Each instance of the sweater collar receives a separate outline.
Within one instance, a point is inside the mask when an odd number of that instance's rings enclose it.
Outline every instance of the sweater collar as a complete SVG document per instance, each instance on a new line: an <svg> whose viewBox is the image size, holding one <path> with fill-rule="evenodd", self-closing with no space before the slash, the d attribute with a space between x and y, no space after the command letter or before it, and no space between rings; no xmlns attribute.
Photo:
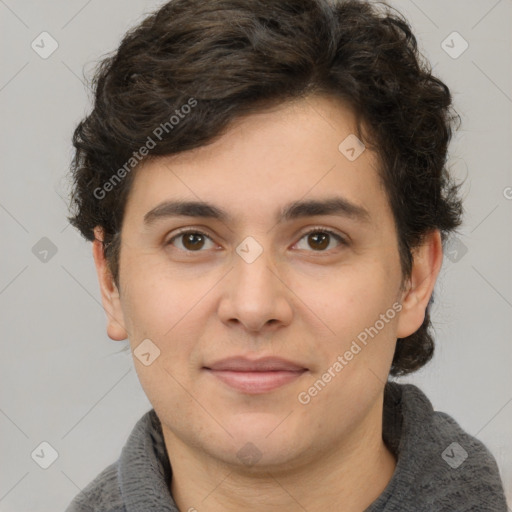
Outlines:
<svg viewBox="0 0 512 512"><path fill-rule="evenodd" d="M487 476L486 484L489 500L504 503L504 497L500 497L501 483L495 461L483 445L461 429L455 421L446 414L434 411L431 403L421 390L412 384L404 384L388 381L385 386L383 412L383 440L398 460L394 474L383 492L365 512L374 512L402 510L403 498L418 499L414 492L428 480L429 494L422 499L432 499L436 492L436 488L453 489L471 494L472 473L482 475L482 469ZM141 512L147 510L157 510L161 512L179 512L169 490L172 474L172 470L163 437L161 423L153 408L138 421L121 453L118 468L118 480L126 512ZM441 456L454 439L458 439L473 455L455 472ZM468 507L477 502L468 501Z"/></svg>
<svg viewBox="0 0 512 512"><path fill-rule="evenodd" d="M121 452L118 468L118 479L123 501L127 512L140 512L150 510L157 510L161 512L179 512L170 492L169 487L171 481L172 471L163 436L161 423L153 408L138 421Z"/></svg>

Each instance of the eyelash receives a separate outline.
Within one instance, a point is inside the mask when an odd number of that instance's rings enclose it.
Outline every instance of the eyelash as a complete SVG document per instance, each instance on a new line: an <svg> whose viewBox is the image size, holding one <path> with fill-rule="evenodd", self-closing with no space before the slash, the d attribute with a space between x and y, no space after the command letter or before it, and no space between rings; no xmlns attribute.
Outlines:
<svg viewBox="0 0 512 512"><path fill-rule="evenodd" d="M302 234L299 240L310 234L315 233L324 233L329 235L336 239L342 246L348 246L349 244L347 240L337 233L327 228L319 226L313 228ZM189 228L185 228L177 232L173 237L169 239L166 245L171 245L174 240L180 236L185 235L191 233L195 234L199 234L213 241L210 235L200 229ZM201 252L205 252L200 250L198 251L187 251L186 252L190 253ZM315 252L324 253L330 251L310 251Z"/></svg>

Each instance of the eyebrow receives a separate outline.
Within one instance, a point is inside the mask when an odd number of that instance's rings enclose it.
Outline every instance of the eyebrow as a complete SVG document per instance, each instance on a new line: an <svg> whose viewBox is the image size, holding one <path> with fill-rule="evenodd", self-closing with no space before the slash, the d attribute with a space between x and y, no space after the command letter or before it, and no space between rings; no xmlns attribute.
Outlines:
<svg viewBox="0 0 512 512"><path fill-rule="evenodd" d="M345 198L338 196L319 200L296 201L286 205L276 216L276 223L306 217L322 215L335 215L349 218L362 223L371 224L371 216L368 210L364 207L351 202ZM230 222L232 218L229 213L210 203L199 201L192 201L177 200L173 201L165 201L146 213L143 221L145 226L150 226L160 219L179 216L216 219L224 223Z"/></svg>

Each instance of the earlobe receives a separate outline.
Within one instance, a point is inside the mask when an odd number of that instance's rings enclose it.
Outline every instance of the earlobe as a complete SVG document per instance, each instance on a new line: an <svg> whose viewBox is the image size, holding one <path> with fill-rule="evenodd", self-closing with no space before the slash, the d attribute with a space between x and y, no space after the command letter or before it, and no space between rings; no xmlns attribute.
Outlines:
<svg viewBox="0 0 512 512"><path fill-rule="evenodd" d="M99 227L94 228L95 239L92 243L92 250L99 282L103 306L107 317L107 334L112 340L119 341L125 340L127 336L120 300L119 292L109 269L104 255L103 240L103 230Z"/></svg>
<svg viewBox="0 0 512 512"><path fill-rule="evenodd" d="M433 292L434 288L442 263L443 254L441 238L439 230L434 230L427 235L422 245L416 248L413 252L413 266L410 278L407 286L402 296L402 308L398 322L397 335L398 338L404 338L411 335L419 329L423 323L425 316L425 312Z"/></svg>

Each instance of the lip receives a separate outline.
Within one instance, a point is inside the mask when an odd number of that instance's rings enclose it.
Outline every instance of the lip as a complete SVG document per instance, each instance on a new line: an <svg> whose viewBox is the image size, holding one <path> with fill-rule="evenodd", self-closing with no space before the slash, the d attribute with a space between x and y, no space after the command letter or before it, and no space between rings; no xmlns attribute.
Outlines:
<svg viewBox="0 0 512 512"><path fill-rule="evenodd" d="M299 371L308 370L304 366L282 358L272 357L265 357L257 359L252 359L245 357L229 357L205 366L205 368L216 371L258 372L277 371Z"/></svg>
<svg viewBox="0 0 512 512"><path fill-rule="evenodd" d="M281 358L269 357L253 360L241 357L233 357L218 361L202 368L219 380L238 391L248 394L259 394L266 393L281 387L297 379L309 369L298 364Z"/></svg>

